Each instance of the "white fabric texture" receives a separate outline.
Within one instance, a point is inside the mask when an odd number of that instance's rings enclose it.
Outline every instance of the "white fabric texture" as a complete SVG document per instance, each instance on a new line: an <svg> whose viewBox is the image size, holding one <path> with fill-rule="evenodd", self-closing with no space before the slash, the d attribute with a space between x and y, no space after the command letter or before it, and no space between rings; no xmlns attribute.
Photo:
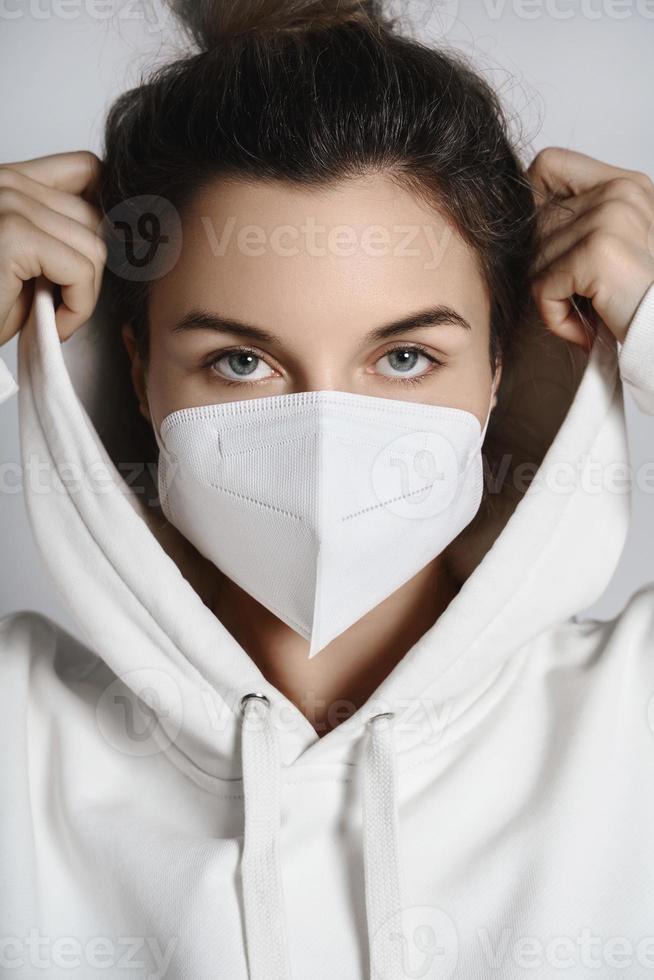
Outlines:
<svg viewBox="0 0 654 980"><path fill-rule="evenodd" d="M601 594L616 569L629 524L630 498L609 477L629 463L621 379L630 384L641 408L654 415L654 284L640 303L621 348L602 327L566 412L540 463L536 477L456 597L353 716L320 738L300 709L277 690L200 598L157 539L76 394L56 332L51 287L40 279L18 349L19 419L23 468L42 473L42 481L23 480L29 519L42 559L85 638L84 643L35 610L22 609L0 619L0 712L5 726L0 752L3 805L0 811L0 976L276 980L403 980L410 977L489 979L620 977L641 980L654 975L654 701L654 585L643 587L609 623L573 618ZM0 374L0 400L13 394L13 378Z"/></svg>

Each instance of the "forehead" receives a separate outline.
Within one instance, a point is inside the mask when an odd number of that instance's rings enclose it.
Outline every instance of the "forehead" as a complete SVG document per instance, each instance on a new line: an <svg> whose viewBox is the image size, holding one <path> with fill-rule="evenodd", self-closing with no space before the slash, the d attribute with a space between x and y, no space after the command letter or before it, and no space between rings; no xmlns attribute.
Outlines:
<svg viewBox="0 0 654 980"><path fill-rule="evenodd" d="M276 182L219 179L201 188L181 215L183 240L179 260L171 271L152 284L150 307L153 322L161 312L179 319L188 309L199 305L281 329L283 324L301 323L319 330L344 318L350 327L359 322L362 328L435 302L450 305L473 324L487 322L489 311L487 292L475 254L441 212L385 175L369 175L344 180L329 186L311 188Z"/></svg>

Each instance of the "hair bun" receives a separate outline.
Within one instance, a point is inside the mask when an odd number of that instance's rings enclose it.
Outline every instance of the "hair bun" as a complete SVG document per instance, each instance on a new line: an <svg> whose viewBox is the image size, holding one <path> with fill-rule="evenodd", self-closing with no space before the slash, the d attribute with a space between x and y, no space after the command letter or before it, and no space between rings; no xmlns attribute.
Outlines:
<svg viewBox="0 0 654 980"><path fill-rule="evenodd" d="M169 5L185 30L201 50L211 50L232 36L254 32L270 33L274 34L333 27L350 22L385 26L392 29L393 22L383 17L381 6L383 0L201 0L200 0L168 0Z"/></svg>

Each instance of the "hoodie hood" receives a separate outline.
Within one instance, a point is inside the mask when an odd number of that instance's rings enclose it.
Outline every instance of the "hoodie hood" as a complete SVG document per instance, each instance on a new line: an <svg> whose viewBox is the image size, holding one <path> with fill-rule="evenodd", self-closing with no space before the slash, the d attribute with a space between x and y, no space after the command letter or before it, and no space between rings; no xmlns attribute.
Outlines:
<svg viewBox="0 0 654 980"><path fill-rule="evenodd" d="M367 721L382 713L394 713L395 753L403 766L443 732L444 707L449 728L502 676L511 660L535 638L596 601L610 581L625 543L631 498L591 475L629 462L617 344L602 323L589 356L554 337L540 325L527 331L504 382L488 437L503 447L517 471L531 463L535 476L524 491L513 486L483 509L452 545L452 561L465 581L442 615L410 649L372 695L348 720L321 737L299 709L267 681L251 658L205 604L156 536L141 499L113 462L105 445L116 396L105 397L113 378L96 337L108 329L102 309L63 346L56 332L52 285L43 277L37 280L29 319L20 333L18 350L19 422L24 473L41 472L47 482L25 479L26 504L36 543L58 589L93 652L117 680L139 696L147 689L147 707L158 717L158 738L173 762L200 783L241 777L240 715L242 698L255 692L265 696L280 720L277 726L281 764L298 767L322 763L350 764Z"/></svg>
<svg viewBox="0 0 654 980"><path fill-rule="evenodd" d="M251 658L207 606L164 544L147 507L111 457L113 411L120 418L120 379L98 340L117 336L100 311L63 346L57 335L52 287L43 276L36 281L29 319L20 332L18 349L19 421L26 504L36 543L58 589L84 635L88 649L67 642L56 670L61 677L92 678L97 725L111 746L115 745L117 716L131 695L155 724L146 734L177 768L210 794L231 799L243 798L243 845L239 859L249 980L288 980L291 974L281 858L282 784L305 782L313 795L314 780L350 782L355 764L361 775L361 841L370 976L406 977L402 942L406 866L400 853L400 773L413 768L467 732L497 704L542 635L596 600L611 578L626 538L630 506L628 491L617 492L603 475L629 463L616 341L602 323L589 356L579 357L541 328L525 329L486 440L510 467L505 493L493 497L450 547L447 556L464 583L439 618L408 651L368 700L346 721L320 738L300 709L268 683ZM522 467L531 463L533 477L524 491L514 481ZM325 842L311 836L319 853ZM340 826L335 847L343 850Z"/></svg>

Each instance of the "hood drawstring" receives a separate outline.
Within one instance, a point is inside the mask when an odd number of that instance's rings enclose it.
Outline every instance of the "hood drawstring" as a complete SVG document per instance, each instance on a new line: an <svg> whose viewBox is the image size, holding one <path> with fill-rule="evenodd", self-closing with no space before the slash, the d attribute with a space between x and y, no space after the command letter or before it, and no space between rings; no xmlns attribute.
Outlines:
<svg viewBox="0 0 654 980"><path fill-rule="evenodd" d="M245 918L246 942L250 980L290 980L292 975L289 962L279 848L281 763L269 699L264 694L253 692L241 698L243 787L245 816L244 843L241 864ZM383 712L368 719L363 759L362 827L366 909L371 977L383 977L388 980L401 977L401 945L397 940L402 894L398 831L397 772L391 712Z"/></svg>
<svg viewBox="0 0 654 980"><path fill-rule="evenodd" d="M280 762L277 739L272 722L269 699L263 694L251 693L242 698L242 761L244 804L244 841L241 865L246 933L250 980L290 980L290 974L283 902L279 848L280 804Z"/></svg>
<svg viewBox="0 0 654 980"><path fill-rule="evenodd" d="M397 794L397 768L392 724L393 712L385 712L373 716L367 721L368 735L364 746L362 815L365 892L371 980L376 977L391 980L407 976L400 963L404 951L399 941L399 916L401 912L401 868L399 856L399 824Z"/></svg>

